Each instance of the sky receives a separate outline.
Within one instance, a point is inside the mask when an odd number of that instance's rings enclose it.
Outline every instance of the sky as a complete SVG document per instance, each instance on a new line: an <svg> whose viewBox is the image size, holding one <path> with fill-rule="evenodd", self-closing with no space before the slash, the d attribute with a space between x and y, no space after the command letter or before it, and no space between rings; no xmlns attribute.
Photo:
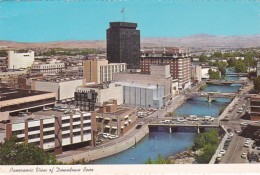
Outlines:
<svg viewBox="0 0 260 175"><path fill-rule="evenodd" d="M227 36L235 36L260 34L260 0L141 0L71 0L38 0L22 1L18 2L14 0L4 1L6 0L0 0L0 40L6 40L24 42L40 42L55 41L78 40L106 40L106 30L109 26L109 22L119 21L123 21L123 15L122 10L124 7L124 20L128 22L136 22L141 33L141 38L168 37L181 37L199 34L203 34Z"/></svg>

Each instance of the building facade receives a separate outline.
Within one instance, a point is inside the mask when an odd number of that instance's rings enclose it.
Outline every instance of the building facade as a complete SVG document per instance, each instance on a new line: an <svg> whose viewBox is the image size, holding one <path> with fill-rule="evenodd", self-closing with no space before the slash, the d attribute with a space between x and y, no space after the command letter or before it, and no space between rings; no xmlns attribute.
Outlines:
<svg viewBox="0 0 260 175"><path fill-rule="evenodd" d="M8 62L8 69L15 69L26 68L31 67L34 61L34 51L22 52L12 51L8 51L8 53L6 54L8 54L7 58Z"/></svg>
<svg viewBox="0 0 260 175"><path fill-rule="evenodd" d="M260 120L260 95L256 95L258 96L251 97L250 100L250 116L251 120Z"/></svg>
<svg viewBox="0 0 260 175"><path fill-rule="evenodd" d="M31 73L42 73L44 75L56 75L61 72L64 72L65 70L65 63L59 61L55 59L45 63L41 62L34 62L32 65L31 69Z"/></svg>
<svg viewBox="0 0 260 175"><path fill-rule="evenodd" d="M3 72L0 71L0 79L3 80L13 77L17 77L16 78L20 75L23 75L27 73L27 71L25 70L13 70L15 71L10 70L9 71Z"/></svg>
<svg viewBox="0 0 260 175"><path fill-rule="evenodd" d="M173 93L172 88L173 80L170 73L170 66L168 65L151 65L151 69L150 74L137 73L125 72L118 73L114 74L114 81L117 82L124 82L132 84L142 85L149 86L149 85L162 86L164 87L164 94L163 98L164 100L164 104L168 101L172 99Z"/></svg>
<svg viewBox="0 0 260 175"><path fill-rule="evenodd" d="M260 61L258 61L257 64L257 76L260 76Z"/></svg>
<svg viewBox="0 0 260 175"><path fill-rule="evenodd" d="M32 81L32 90L45 91L49 92L53 92L57 101L62 102L70 101L74 99L74 93L76 89L78 86L82 86L83 79L80 77L66 77L68 78L62 77L64 78L52 78L48 79L48 78L43 79L35 80Z"/></svg>
<svg viewBox="0 0 260 175"><path fill-rule="evenodd" d="M79 93L86 93L92 91L96 92L97 94L95 106L101 106L103 103L112 99L116 99L117 100L117 104L119 105L123 104L123 87L120 85L116 83L112 82L113 83L106 83L94 85L83 86L77 87L76 92ZM83 110L84 110L85 102L87 101L83 100L85 99L81 100L75 96L75 100L76 106Z"/></svg>
<svg viewBox="0 0 260 175"><path fill-rule="evenodd" d="M108 60L103 57L96 56L92 56L90 57L89 57L83 61L83 74L84 84L93 82L97 84L99 84L105 82L112 81L114 73L116 73L121 72L126 70L126 64L124 63L112 63L108 64Z"/></svg>
<svg viewBox="0 0 260 175"><path fill-rule="evenodd" d="M107 56L110 63L126 63L128 68L137 68L139 67L140 57L140 30L137 30L137 24L135 23L123 22L110 22L110 26L107 30Z"/></svg>
<svg viewBox="0 0 260 175"><path fill-rule="evenodd" d="M179 89L185 89L189 87L190 85L190 81L191 77L190 73L190 59L188 55L184 53L178 53L176 49L168 48L167 49L151 50L145 50L141 51L140 66L142 72L145 73L150 73L150 69L151 65L170 65L170 72L173 79L178 79L179 87Z"/></svg>
<svg viewBox="0 0 260 175"><path fill-rule="evenodd" d="M64 148L67 149L68 147L72 149L78 145L82 146L93 146L95 142L94 141L94 133L96 129L96 117L94 113L86 112L80 113L75 113L68 115L59 115L61 114L49 115L49 116L43 113L42 115L30 115L23 117L12 117L9 122L4 125L5 132L5 136L8 140L12 135L16 135L19 140L24 141L28 143L32 143L38 146L46 151L54 151L55 154L61 154Z"/></svg>
<svg viewBox="0 0 260 175"><path fill-rule="evenodd" d="M123 86L123 96L124 104L125 104L129 106L136 106L150 108L155 108L159 109L164 105L167 103L164 100L164 88L163 86L155 85L146 85L133 83L119 82L117 82Z"/></svg>

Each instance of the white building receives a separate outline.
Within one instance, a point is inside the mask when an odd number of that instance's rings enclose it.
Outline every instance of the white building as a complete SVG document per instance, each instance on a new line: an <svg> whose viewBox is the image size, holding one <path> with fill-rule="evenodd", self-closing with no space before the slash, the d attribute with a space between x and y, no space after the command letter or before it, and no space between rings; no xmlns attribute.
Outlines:
<svg viewBox="0 0 260 175"><path fill-rule="evenodd" d="M76 88L76 92L90 92L88 91L93 90L97 93L96 106L102 106L104 102L108 101L112 99L116 99L117 100L117 104L119 105L123 104L123 87L117 83L113 83L115 82L111 83L95 84L92 85L82 86Z"/></svg>
<svg viewBox="0 0 260 175"><path fill-rule="evenodd" d="M66 71L65 70L65 63L64 63L59 60L54 59L52 60L51 60L45 63L41 62L37 62L35 61L32 66L31 68L31 72L34 73L42 73L44 75L56 75L60 72Z"/></svg>
<svg viewBox="0 0 260 175"><path fill-rule="evenodd" d="M165 105L164 98L164 88L163 86L155 85L146 85L133 83L119 82L117 82L123 86L123 96L124 104L131 106L147 107L158 108L158 109Z"/></svg>
<svg viewBox="0 0 260 175"><path fill-rule="evenodd" d="M53 78L47 79L34 80L32 83L32 90L37 90L41 91L54 92L56 100L60 101L69 100L69 101L74 98L74 93L76 89L78 86L82 86L83 80L82 78L77 78L71 77L73 78L59 78L51 79Z"/></svg>
<svg viewBox="0 0 260 175"><path fill-rule="evenodd" d="M31 67L34 61L34 51L29 51L25 53L21 53L16 51L8 51L8 57L7 55L8 65L8 69L15 69L26 68Z"/></svg>

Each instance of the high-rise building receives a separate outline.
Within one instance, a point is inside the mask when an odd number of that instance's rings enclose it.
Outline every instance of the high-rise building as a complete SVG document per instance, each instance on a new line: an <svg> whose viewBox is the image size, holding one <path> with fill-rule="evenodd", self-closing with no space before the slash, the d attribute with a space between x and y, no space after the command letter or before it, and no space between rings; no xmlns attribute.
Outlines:
<svg viewBox="0 0 260 175"><path fill-rule="evenodd" d="M141 71L144 73L150 73L151 69L151 65L170 65L170 73L173 78L174 79L178 79L179 90L180 89L185 89L189 87L190 85L191 76L190 69L190 59L187 53L179 53L177 49L175 48L168 48L166 49L160 49L154 50L156 49L148 50L144 50L141 52L140 65Z"/></svg>
<svg viewBox="0 0 260 175"><path fill-rule="evenodd" d="M139 67L140 59L140 30L137 30L137 24L135 23L123 22L111 22L110 25L109 29L107 29L107 54L108 60L112 63L126 63L128 68L137 68Z"/></svg>
<svg viewBox="0 0 260 175"><path fill-rule="evenodd" d="M31 67L34 61L34 51L23 52L13 51L8 51L8 58L7 56L8 64L8 69L13 69L26 68Z"/></svg>

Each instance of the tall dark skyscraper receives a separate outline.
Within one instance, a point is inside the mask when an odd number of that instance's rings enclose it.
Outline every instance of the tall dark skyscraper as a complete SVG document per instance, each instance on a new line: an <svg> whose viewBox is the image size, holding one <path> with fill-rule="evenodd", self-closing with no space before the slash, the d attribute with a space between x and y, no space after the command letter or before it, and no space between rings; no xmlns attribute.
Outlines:
<svg viewBox="0 0 260 175"><path fill-rule="evenodd" d="M140 30L137 30L137 24L135 23L123 22L112 22L111 21L110 26L107 30L107 56L110 63L126 63L128 68L139 68L140 62Z"/></svg>

